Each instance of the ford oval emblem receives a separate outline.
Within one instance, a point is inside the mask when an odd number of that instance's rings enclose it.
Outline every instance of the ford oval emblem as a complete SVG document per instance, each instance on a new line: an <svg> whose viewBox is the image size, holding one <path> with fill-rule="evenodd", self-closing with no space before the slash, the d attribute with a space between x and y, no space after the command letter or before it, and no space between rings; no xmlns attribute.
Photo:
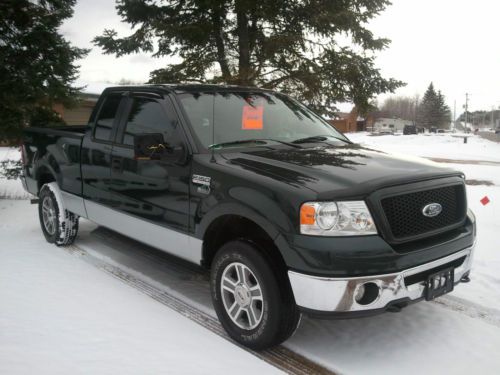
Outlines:
<svg viewBox="0 0 500 375"><path fill-rule="evenodd" d="M442 208L441 204L437 203L430 203L423 207L422 212L424 216L429 217L434 217L438 215L442 212Z"/></svg>

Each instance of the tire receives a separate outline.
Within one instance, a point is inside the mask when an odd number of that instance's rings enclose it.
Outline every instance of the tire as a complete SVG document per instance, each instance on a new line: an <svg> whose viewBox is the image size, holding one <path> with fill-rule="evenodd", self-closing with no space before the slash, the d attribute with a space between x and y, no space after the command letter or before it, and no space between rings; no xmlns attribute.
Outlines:
<svg viewBox="0 0 500 375"><path fill-rule="evenodd" d="M53 243L59 246L66 246L73 243L78 233L79 220L79 216L66 210L62 199L59 190L57 183L51 182L42 186L39 195L39 205L38 207L40 223L44 236L49 243Z"/></svg>
<svg viewBox="0 0 500 375"><path fill-rule="evenodd" d="M272 259L266 257L264 252L252 243L238 240L229 242L222 246L216 254L212 264L211 277L211 292L213 304L219 320L229 336L239 343L254 350L262 350L280 344L291 336L297 328L300 318L300 313L295 303L286 273L282 272L277 272L278 266L273 263Z"/></svg>

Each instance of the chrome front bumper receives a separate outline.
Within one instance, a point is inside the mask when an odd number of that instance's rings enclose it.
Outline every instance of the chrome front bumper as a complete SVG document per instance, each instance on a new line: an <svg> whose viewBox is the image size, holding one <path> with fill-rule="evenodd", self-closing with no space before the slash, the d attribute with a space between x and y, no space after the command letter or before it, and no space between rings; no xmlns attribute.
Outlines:
<svg viewBox="0 0 500 375"><path fill-rule="evenodd" d="M474 246L465 249L446 257L396 273L362 277L340 278L333 278L317 277L290 271L288 273L296 303L301 307L312 311L338 313L359 312L384 309L396 302L405 301L409 302L423 298L426 290L425 281L420 281L407 286L404 278L424 272L457 260L465 256L464 261L454 269L454 277L455 283L459 282L463 276L467 275L471 268ZM360 286L367 283L375 283L378 287L378 295L373 302L366 304L356 302L355 296Z"/></svg>

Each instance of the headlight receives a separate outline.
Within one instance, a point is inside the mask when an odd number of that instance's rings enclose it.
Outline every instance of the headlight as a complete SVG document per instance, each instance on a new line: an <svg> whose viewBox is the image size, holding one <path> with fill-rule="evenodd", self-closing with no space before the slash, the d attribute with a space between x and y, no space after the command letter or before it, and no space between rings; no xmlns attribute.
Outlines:
<svg viewBox="0 0 500 375"><path fill-rule="evenodd" d="M300 228L301 234L324 236L345 236L372 235L377 233L376 228L370 213L364 201L344 201L342 202L307 202L302 205L300 211Z"/></svg>

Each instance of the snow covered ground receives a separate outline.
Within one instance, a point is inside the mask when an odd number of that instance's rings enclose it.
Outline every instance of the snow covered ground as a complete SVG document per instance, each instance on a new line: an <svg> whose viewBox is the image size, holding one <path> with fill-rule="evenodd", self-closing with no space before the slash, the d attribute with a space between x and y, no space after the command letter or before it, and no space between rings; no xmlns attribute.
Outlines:
<svg viewBox="0 0 500 375"><path fill-rule="evenodd" d="M57 247L46 243L38 227L36 206L31 206L28 201L0 200L0 236L2 243L0 250L0 374L208 374L222 373L238 367L238 372L247 374L264 373L279 373L276 369L236 346L193 322Z"/></svg>
<svg viewBox="0 0 500 375"><path fill-rule="evenodd" d="M36 207L25 200L0 200L0 373L16 374L33 373L132 373L219 373L233 371L240 373L274 373L276 369L86 262L79 256L46 243L39 228ZM459 285L452 294L430 303L425 302L410 306L398 314L385 314L371 318L337 321L326 321L304 318L298 330L285 346L341 374L440 374L444 373L463 374L499 374L500 360L497 353L500 346L500 262L498 234L500 230L500 165L470 164L470 161L500 161L500 145L473 137L464 145L462 140L448 135L371 137L364 133L348 135L353 140L373 148L408 155L467 161L468 164L448 163L442 165L463 170L468 179L492 181L493 185L467 185L469 205L477 216L479 237L471 283ZM177 265L167 257L159 259L134 242L82 220L77 246L93 257L102 259L161 289L182 297L191 304L213 316L206 274ZM8 192L10 197L23 197L19 182L0 180L0 192ZM15 158L17 151L0 147L0 157ZM478 201L487 195L491 202L484 206Z"/></svg>
<svg viewBox="0 0 500 375"><path fill-rule="evenodd" d="M462 134L438 134L430 133L414 135L401 135L371 136L365 132L345 134L354 142L360 143L388 152L425 157L448 158L463 160L484 160L500 162L500 144L485 139L478 136ZM468 136L467 144L463 143L463 136Z"/></svg>
<svg viewBox="0 0 500 375"><path fill-rule="evenodd" d="M7 179L2 177L1 170L0 173L0 199L4 198L15 199L26 199L30 196L22 188L20 180ZM0 162L9 160L13 161L17 161L21 159L20 153L18 148L0 147Z"/></svg>

